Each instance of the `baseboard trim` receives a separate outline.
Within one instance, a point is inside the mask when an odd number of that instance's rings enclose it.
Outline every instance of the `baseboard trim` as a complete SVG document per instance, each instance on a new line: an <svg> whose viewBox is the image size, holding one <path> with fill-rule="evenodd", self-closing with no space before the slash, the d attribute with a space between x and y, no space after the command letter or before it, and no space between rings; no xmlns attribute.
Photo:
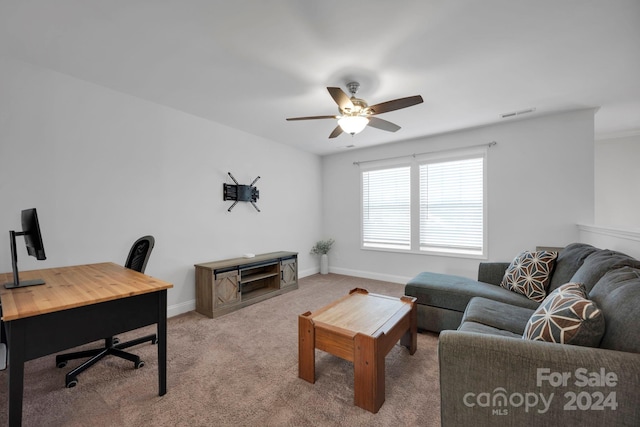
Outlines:
<svg viewBox="0 0 640 427"><path fill-rule="evenodd" d="M312 268L304 270L298 272L298 277L301 278L302 278L316 274L318 274L320 270L319 271L319 267L315 267L317 268Z"/></svg>
<svg viewBox="0 0 640 427"><path fill-rule="evenodd" d="M342 268L330 267L329 271L332 273L364 278L370 279L390 282L395 283L406 284L412 277L391 275L379 273L375 273L364 271L348 269Z"/></svg>
<svg viewBox="0 0 640 427"><path fill-rule="evenodd" d="M196 307L196 303L195 299L181 303L168 306L167 311L167 317L173 317L190 311L194 311Z"/></svg>

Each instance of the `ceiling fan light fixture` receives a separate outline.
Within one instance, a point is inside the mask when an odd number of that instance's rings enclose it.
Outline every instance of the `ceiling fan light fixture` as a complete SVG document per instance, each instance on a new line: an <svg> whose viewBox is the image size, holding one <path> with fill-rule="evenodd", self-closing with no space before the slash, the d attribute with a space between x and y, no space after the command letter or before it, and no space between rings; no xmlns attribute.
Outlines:
<svg viewBox="0 0 640 427"><path fill-rule="evenodd" d="M338 124L329 135L329 139L333 139L344 133L354 135L361 132L365 127L370 126L382 130L390 132L395 132L399 130L400 126L377 117L376 116L380 114L409 107L423 102L422 96L418 95L396 99L380 103L370 106L362 99L356 98L356 93L359 86L358 82L351 82L346 85L353 96L349 97L340 87L327 87L328 92L338 106L339 115L333 116L328 115L320 116L295 117L285 119L288 121L307 120L326 119L338 119Z"/></svg>
<svg viewBox="0 0 640 427"><path fill-rule="evenodd" d="M338 121L339 125L345 133L350 133L348 134L354 135L361 132L367 125L369 121L368 117L360 116L342 116Z"/></svg>

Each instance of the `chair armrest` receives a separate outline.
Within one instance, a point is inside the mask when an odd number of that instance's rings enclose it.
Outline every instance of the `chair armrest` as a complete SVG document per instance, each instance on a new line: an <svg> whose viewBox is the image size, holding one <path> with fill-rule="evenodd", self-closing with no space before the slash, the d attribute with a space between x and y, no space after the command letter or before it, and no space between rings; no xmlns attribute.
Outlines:
<svg viewBox="0 0 640 427"><path fill-rule="evenodd" d="M640 415L640 354L527 340L515 338L456 331L443 331L439 338L439 356L442 427L463 425L486 426L499 424L516 426L541 425L637 425Z"/></svg>
<svg viewBox="0 0 640 427"><path fill-rule="evenodd" d="M480 262L478 269L478 281L479 281L496 285L499 285L503 278L506 271L510 264L509 262Z"/></svg>

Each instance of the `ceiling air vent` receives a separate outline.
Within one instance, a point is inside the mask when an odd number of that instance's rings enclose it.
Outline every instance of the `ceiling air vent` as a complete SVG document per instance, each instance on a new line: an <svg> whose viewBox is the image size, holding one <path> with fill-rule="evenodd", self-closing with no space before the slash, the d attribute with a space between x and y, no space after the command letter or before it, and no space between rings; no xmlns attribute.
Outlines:
<svg viewBox="0 0 640 427"><path fill-rule="evenodd" d="M526 109L512 112L500 114L501 118L509 118L533 112L537 109L533 108L530 108Z"/></svg>

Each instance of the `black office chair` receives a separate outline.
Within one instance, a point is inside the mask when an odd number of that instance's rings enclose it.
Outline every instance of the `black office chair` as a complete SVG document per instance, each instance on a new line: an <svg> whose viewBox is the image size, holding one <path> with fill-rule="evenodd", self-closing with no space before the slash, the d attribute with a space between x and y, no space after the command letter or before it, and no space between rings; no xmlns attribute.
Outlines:
<svg viewBox="0 0 640 427"><path fill-rule="evenodd" d="M136 369L144 366L144 362L136 355L123 351L125 349L148 341L153 344L157 344L157 335L153 334L122 343L120 343L118 338L114 337L105 338L105 344L103 348L69 353L56 356L56 367L61 368L66 366L68 361L74 359L90 357L90 359L86 361L76 368L67 373L65 379L65 384L67 388L75 387L78 384L77 375L83 372L103 358L108 355L116 356L133 362ZM126 260L125 267L139 272L144 273L149 258L154 245L155 241L153 236L144 236L137 240L133 245Z"/></svg>

